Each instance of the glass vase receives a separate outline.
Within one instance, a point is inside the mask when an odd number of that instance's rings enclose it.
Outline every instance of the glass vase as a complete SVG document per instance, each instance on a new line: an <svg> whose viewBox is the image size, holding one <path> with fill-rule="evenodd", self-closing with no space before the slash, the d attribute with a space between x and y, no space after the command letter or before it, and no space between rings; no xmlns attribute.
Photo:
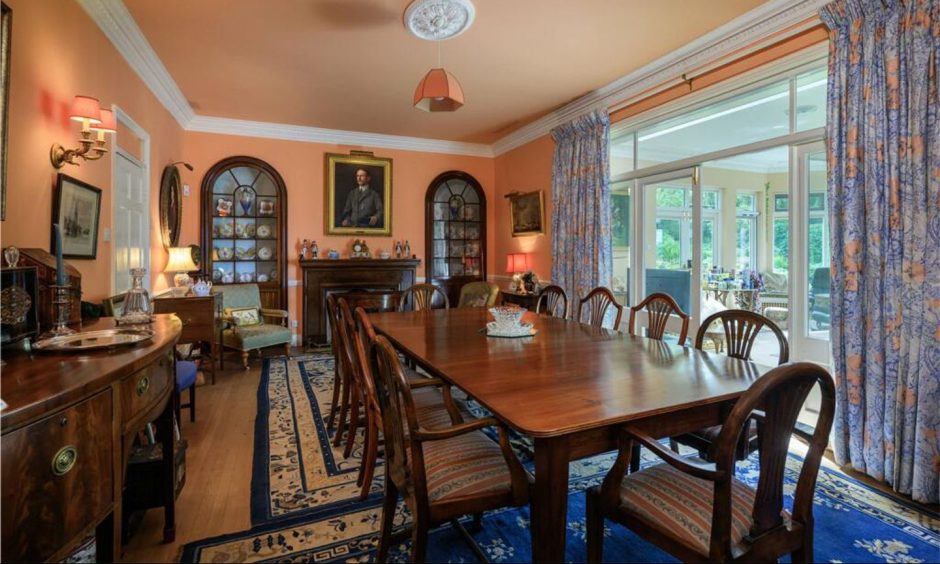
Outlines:
<svg viewBox="0 0 940 564"><path fill-rule="evenodd" d="M129 271L132 277L132 287L126 292L121 315L118 321L122 324L134 324L149 323L152 319L152 310L150 298L148 291L143 286L143 279L147 272L145 268L134 268Z"/></svg>

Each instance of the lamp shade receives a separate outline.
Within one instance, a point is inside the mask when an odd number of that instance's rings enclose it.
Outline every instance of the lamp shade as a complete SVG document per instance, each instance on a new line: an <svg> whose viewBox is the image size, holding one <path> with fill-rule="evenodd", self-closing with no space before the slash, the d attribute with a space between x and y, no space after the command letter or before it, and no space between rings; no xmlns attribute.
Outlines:
<svg viewBox="0 0 940 564"><path fill-rule="evenodd" d="M93 125L89 128L96 131L111 132L116 132L116 120L114 114L111 110L103 109L100 112L100 124Z"/></svg>
<svg viewBox="0 0 940 564"><path fill-rule="evenodd" d="M528 253L511 253L507 255L507 262L506 271L509 273L522 273L529 270L528 261Z"/></svg>
<svg viewBox="0 0 940 564"><path fill-rule="evenodd" d="M430 112L447 111L455 111L464 104L464 95L461 87L455 76L442 68L436 68L430 70L419 83L414 94L414 106L421 110Z"/></svg>
<svg viewBox="0 0 940 564"><path fill-rule="evenodd" d="M70 119L80 122L86 120L91 124L97 124L101 123L101 111L98 99L86 96L75 96L70 110Z"/></svg>
<svg viewBox="0 0 940 564"><path fill-rule="evenodd" d="M173 273L194 271L199 270L192 258L192 252L190 247L169 247L169 260L163 272L173 272Z"/></svg>

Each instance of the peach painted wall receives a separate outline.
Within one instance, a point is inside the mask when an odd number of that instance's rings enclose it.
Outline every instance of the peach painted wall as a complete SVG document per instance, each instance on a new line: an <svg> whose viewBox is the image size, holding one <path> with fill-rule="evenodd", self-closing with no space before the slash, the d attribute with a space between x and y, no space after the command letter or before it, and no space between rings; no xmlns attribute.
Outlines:
<svg viewBox="0 0 940 564"><path fill-rule="evenodd" d="M507 254L519 252L530 253L530 267L536 274L540 280L549 280L551 273L552 262L551 251L552 178L554 151L554 142L550 135L546 135L495 158L496 183L496 236L490 246L491 255L496 262L496 270L490 272L501 277L507 276L505 269L505 258ZM542 189L545 208L545 233L540 235L517 237L511 237L509 201L504 195L514 192L528 192Z"/></svg>
<svg viewBox="0 0 940 564"><path fill-rule="evenodd" d="M182 182L191 186L191 195L183 198L183 224L180 241L182 245L199 242L201 182L207 171L220 160L235 155L251 156L267 162L277 170L285 182L288 200L288 279L300 281L302 276L298 261L301 239L315 239L322 254L332 247L348 255L353 236L325 236L324 213L324 153L348 154L350 150L374 151L375 156L392 158L392 237L365 237L372 253L391 249L395 240L409 240L413 253L423 260L416 275L423 278L425 270L425 195L429 185L438 174L452 170L465 171L478 180L486 193L488 208L488 240L493 242L496 232L494 206L495 196L493 159L343 145L334 145L201 133L186 133L184 139L185 159L194 166L194 173L181 168ZM288 307L291 319L299 321L302 315L302 287L288 287ZM488 273L494 272L494 255L489 253L487 264Z"/></svg>
<svg viewBox="0 0 940 564"><path fill-rule="evenodd" d="M13 11L7 191L7 217L0 228L0 244L49 249L54 188L57 172L49 161L50 146L56 142L70 148L78 146L79 124L68 120L68 109L73 96L79 94L98 97L105 108L115 103L150 134L151 142L149 181L153 214L151 222L151 271L161 272L167 258L160 244L156 209L160 175L164 164L179 158L182 141L182 129L129 67L96 25L75 2L55 0L4 0ZM100 160L84 162L79 166L65 165L62 172L98 187L103 190L97 256L95 260L68 259L82 273L83 299L97 302L111 294L111 243L104 241L104 229L111 229L111 158L109 154ZM165 275L158 274L152 277L154 288L166 288Z"/></svg>

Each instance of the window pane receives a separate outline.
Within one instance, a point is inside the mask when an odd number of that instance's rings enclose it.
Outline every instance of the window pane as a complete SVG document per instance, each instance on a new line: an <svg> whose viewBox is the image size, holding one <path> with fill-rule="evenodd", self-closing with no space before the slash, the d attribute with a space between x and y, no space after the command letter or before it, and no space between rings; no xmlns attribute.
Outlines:
<svg viewBox="0 0 940 564"><path fill-rule="evenodd" d="M737 211L746 211L751 212L755 211L755 196L752 194L739 194L736 198L736 207Z"/></svg>
<svg viewBox="0 0 940 564"><path fill-rule="evenodd" d="M774 194L774 212L787 212L789 209L789 200L787 194Z"/></svg>
<svg viewBox="0 0 940 564"><path fill-rule="evenodd" d="M754 218L738 218L736 221L736 258L735 269L740 272L744 270L753 268L756 263L753 254L753 247L755 227L756 222Z"/></svg>
<svg viewBox="0 0 940 564"><path fill-rule="evenodd" d="M796 130L800 131L825 126L826 117L827 75L826 67L799 76L796 80Z"/></svg>
<svg viewBox="0 0 940 564"><path fill-rule="evenodd" d="M657 219L656 224L656 262L657 268L664 269L678 269L681 265L681 229L680 220L676 219Z"/></svg>
<svg viewBox="0 0 940 564"><path fill-rule="evenodd" d="M825 211L826 207L825 205L826 197L825 192L817 192L809 194L809 211Z"/></svg>
<svg viewBox="0 0 940 564"><path fill-rule="evenodd" d="M628 135L611 140L610 153L610 162L611 176L615 176L619 174L630 172L634 170L634 132Z"/></svg>
<svg viewBox="0 0 940 564"><path fill-rule="evenodd" d="M638 133L639 147L637 169L775 137L789 132L789 81L785 80L658 123L642 129Z"/></svg>
<svg viewBox="0 0 940 564"><path fill-rule="evenodd" d="M702 197L702 209L718 209L719 205L719 192L715 190L703 190Z"/></svg>
<svg viewBox="0 0 940 564"><path fill-rule="evenodd" d="M687 208L686 195L687 190L682 188L673 188L661 187L656 190L656 200L658 208Z"/></svg>
<svg viewBox="0 0 940 564"><path fill-rule="evenodd" d="M622 303L631 303L629 289L629 278L631 254L631 182L612 185L611 204L611 225L613 265L612 288L618 300Z"/></svg>
<svg viewBox="0 0 940 564"><path fill-rule="evenodd" d="M788 272L789 234L789 219L775 219L773 223L773 263L772 268L773 272L784 273Z"/></svg>
<svg viewBox="0 0 940 564"><path fill-rule="evenodd" d="M703 219L702 224L702 271L709 271L715 264L714 248L715 236L715 220Z"/></svg>

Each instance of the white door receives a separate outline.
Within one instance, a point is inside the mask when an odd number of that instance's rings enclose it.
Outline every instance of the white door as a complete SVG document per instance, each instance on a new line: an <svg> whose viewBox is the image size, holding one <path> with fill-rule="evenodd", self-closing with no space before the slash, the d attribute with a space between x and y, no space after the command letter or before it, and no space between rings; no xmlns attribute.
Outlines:
<svg viewBox="0 0 940 564"><path fill-rule="evenodd" d="M791 358L830 365L830 256L829 223L827 192L827 161L824 143L820 141L795 147L797 184L791 212L793 221L791 266L792 280L791 310L793 314L790 336L794 350Z"/></svg>
<svg viewBox="0 0 940 564"><path fill-rule="evenodd" d="M118 294L126 291L131 285L130 269L139 267L150 268L150 197L143 163L118 148L114 153L115 168L113 207L113 293ZM150 275L149 270L143 281L145 289L150 289Z"/></svg>

